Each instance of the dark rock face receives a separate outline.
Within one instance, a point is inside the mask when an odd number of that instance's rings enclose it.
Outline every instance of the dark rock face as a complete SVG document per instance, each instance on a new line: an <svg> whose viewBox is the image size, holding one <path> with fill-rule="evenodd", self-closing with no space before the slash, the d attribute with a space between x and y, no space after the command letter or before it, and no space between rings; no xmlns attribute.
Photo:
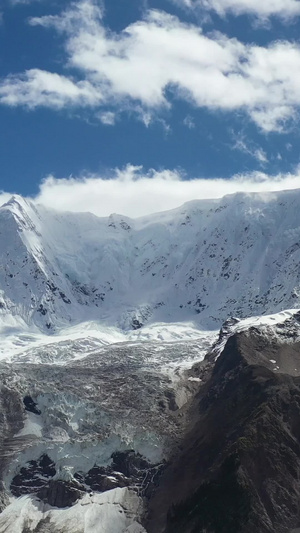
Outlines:
<svg viewBox="0 0 300 533"><path fill-rule="evenodd" d="M31 412L35 414L40 415L41 413L42 412L38 409L37 404L32 398L31 396L25 396L23 400L23 401L25 408L26 411Z"/></svg>
<svg viewBox="0 0 300 533"><path fill-rule="evenodd" d="M88 491L103 492L119 487L129 487L141 496L150 497L158 482L165 465L161 464L153 465L133 450L112 453L112 463L106 467L101 467L96 465L85 474L80 472L74 475L74 480L68 481L53 479L56 474L55 464L46 454L41 456L38 460L29 461L12 480L10 487L11 493L17 497L27 494L36 494L38 498L52 506L61 508L70 506Z"/></svg>
<svg viewBox="0 0 300 533"><path fill-rule="evenodd" d="M251 507L251 500L248 494L247 488L239 483L237 477L237 471L239 467L239 460L237 455L231 455L225 460L220 469L220 473L214 480L202 484L194 494L184 502L178 504L169 510L167 521L167 531L174 533L185 531L207 531L207 526L209 526L209 531L216 531L224 533L234 533L240 531L241 526L247 522Z"/></svg>
<svg viewBox="0 0 300 533"><path fill-rule="evenodd" d="M132 321L132 329L135 330L140 329L143 325L138 319L134 318Z"/></svg>
<svg viewBox="0 0 300 533"><path fill-rule="evenodd" d="M10 486L10 489L13 495L18 497L25 494L35 493L48 484L49 480L57 473L53 462L46 454L41 456L38 460L33 460L27 463L13 479Z"/></svg>
<svg viewBox="0 0 300 533"><path fill-rule="evenodd" d="M54 507L62 508L69 507L74 504L77 500L83 496L85 492L83 487L80 487L80 485L73 482L68 482L60 480L51 480L48 484L40 489L37 493L37 497L46 503Z"/></svg>
<svg viewBox="0 0 300 533"><path fill-rule="evenodd" d="M3 483L1 480L0 485L0 513L2 512L9 503L9 499L7 494L4 489Z"/></svg>
<svg viewBox="0 0 300 533"><path fill-rule="evenodd" d="M133 449L125 452L116 452L112 454L113 461L112 466L113 470L117 471L125 475L126 477L137 476L151 468L151 466L140 454L136 454Z"/></svg>
<svg viewBox="0 0 300 533"><path fill-rule="evenodd" d="M150 503L147 532L152 533L254 533L288 533L300 527L300 378L297 370L300 366L300 343L283 343L270 339L254 328L246 332L237 334L229 339L223 352L214 366L207 361L203 366L203 375L208 376L192 406L191 415L194 421L182 445L182 451L176 455L163 474L159 486ZM269 360L276 360L278 368Z"/></svg>
<svg viewBox="0 0 300 533"><path fill-rule="evenodd" d="M84 484L85 487L89 487L92 491L103 492L118 487L128 487L137 491L140 495L149 497L152 494L154 487L158 485L159 479L165 466L164 464L159 464L155 465L151 464L140 455L133 450L112 453L112 464L106 467L100 467L96 465L85 474L81 473L75 474L75 479L80 483Z"/></svg>

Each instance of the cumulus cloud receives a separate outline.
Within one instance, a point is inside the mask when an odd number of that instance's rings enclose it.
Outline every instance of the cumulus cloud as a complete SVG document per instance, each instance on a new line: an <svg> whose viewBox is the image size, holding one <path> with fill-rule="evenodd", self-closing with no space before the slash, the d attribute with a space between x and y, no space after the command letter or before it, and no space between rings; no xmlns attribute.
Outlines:
<svg viewBox="0 0 300 533"><path fill-rule="evenodd" d="M177 207L190 200L215 198L241 191L246 192L256 192L277 191L287 189L295 189L300 187L300 169L294 174L281 174L272 176L259 172L235 176L231 179L204 179L200 178L188 180L177 170L165 170L161 171L153 170L146 171L141 167L129 165L123 169L115 169L108 178L95 175L79 178L58 179L52 176L47 177L41 184L39 195L34 199L43 205L63 211L84 212L91 212L99 216L107 216L113 213L123 214L133 218L160 211L168 210Z"/></svg>
<svg viewBox="0 0 300 533"><path fill-rule="evenodd" d="M101 93L94 88L88 81L83 81L75 82L71 79L61 75L37 69L32 69L27 71L21 76L15 75L9 76L0 83L0 103L10 106L22 105L31 108L42 106L59 109L68 106L94 106L101 101Z"/></svg>
<svg viewBox="0 0 300 533"><path fill-rule="evenodd" d="M295 120L300 102L300 46L293 42L276 41L268 46L247 45L220 33L205 35L198 26L181 22L178 18L157 10L148 11L143 20L136 21L118 34L108 31L102 20L102 11L94 0L83 0L71 5L59 15L30 18L30 24L55 28L64 38L67 68L76 73L77 79L35 69L3 79L0 85L0 104L15 105L61 107L75 105L96 107L100 120L108 112L113 113L125 109L135 109L138 116L151 117L162 109L171 108L170 96L188 101L192 106L225 112L243 110L264 131L281 131L290 120Z"/></svg>
<svg viewBox="0 0 300 533"><path fill-rule="evenodd" d="M170 0L181 7L194 10L201 9L214 11L221 16L231 13L234 15L250 14L260 18L266 19L272 16L276 16L286 20L291 19L300 15L300 5L299 0L216 0Z"/></svg>

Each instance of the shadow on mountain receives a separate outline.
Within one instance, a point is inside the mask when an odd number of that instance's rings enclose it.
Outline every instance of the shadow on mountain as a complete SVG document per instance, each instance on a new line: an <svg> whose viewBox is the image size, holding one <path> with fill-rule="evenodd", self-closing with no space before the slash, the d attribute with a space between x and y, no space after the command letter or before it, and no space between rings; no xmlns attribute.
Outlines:
<svg viewBox="0 0 300 533"><path fill-rule="evenodd" d="M254 533L290 533L300 526L300 376L300 342L282 342L266 336L258 329L251 328L247 332L237 333L229 339L221 355L215 364L209 354L203 364L198 365L196 371L205 381L191 407L191 423L180 452L173 460L163 475L158 489L150 502L147 530L151 533Z"/></svg>

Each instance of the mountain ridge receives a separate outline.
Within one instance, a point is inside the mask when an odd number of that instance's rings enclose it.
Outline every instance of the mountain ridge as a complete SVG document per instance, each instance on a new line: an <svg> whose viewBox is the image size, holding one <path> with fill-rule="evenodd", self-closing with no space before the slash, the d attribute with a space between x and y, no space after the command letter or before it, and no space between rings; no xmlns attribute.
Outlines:
<svg viewBox="0 0 300 533"><path fill-rule="evenodd" d="M28 326L32 324L46 333L87 320L96 320L125 329L136 329L147 323L192 320L202 329L218 329L230 315L242 317L278 312L286 308L300 306L300 217L298 207L300 203L300 190L266 194L236 194L212 201L194 201L174 210L136 219L116 215L100 218L88 213L62 213L42 207L15 196L0 208L0 242L3 266L0 278L1 302L1 315L20 316Z"/></svg>
<svg viewBox="0 0 300 533"><path fill-rule="evenodd" d="M299 495L300 491L299 477L300 459L299 429L300 413L300 382L299 377L300 363L299 324L300 316L299 312L280 325L281 335L273 335L263 327L252 327L229 336L217 361L208 354L203 362L195 365L194 372L203 379L192 405L191 423L180 452L173 458L163 474L160 485L150 504L150 512L146 528L149 533L205 532L222 533L251 533L255 530L261 533L297 533L300 526Z"/></svg>

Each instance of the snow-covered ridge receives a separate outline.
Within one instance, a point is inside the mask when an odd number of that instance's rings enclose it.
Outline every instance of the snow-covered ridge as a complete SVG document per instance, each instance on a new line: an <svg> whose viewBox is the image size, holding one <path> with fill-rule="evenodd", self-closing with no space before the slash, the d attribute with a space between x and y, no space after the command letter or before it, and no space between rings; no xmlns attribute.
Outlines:
<svg viewBox="0 0 300 533"><path fill-rule="evenodd" d="M80 533L117 533L121 532L128 533L146 533L145 529L135 520L141 515L142 501L134 492L127 489L116 489L100 494L86 495L72 507L63 509L52 508L44 504L37 499L30 496L24 496L12 502L0 516L0 533L23 533L29 527L31 532L50 523L52 531Z"/></svg>
<svg viewBox="0 0 300 533"><path fill-rule="evenodd" d="M263 335L269 339L276 339L277 343L292 343L300 339L300 313L299 309L288 309L281 312L269 315L249 317L241 320L234 317L229 318L222 326L217 340L210 351L209 356L217 359L221 354L224 349L229 337L237 333L246 332L249 330L258 328L261 335Z"/></svg>
<svg viewBox="0 0 300 533"><path fill-rule="evenodd" d="M34 331L50 334L77 324L93 321L125 331L138 329L145 324L190 322L200 329L217 329L228 316L246 317L271 313L300 306L300 190L265 195L240 193L217 200L204 200L194 201L174 210L133 220L117 214L102 219L88 213L62 213L47 209L17 196L0 208L0 309L3 333Z"/></svg>

